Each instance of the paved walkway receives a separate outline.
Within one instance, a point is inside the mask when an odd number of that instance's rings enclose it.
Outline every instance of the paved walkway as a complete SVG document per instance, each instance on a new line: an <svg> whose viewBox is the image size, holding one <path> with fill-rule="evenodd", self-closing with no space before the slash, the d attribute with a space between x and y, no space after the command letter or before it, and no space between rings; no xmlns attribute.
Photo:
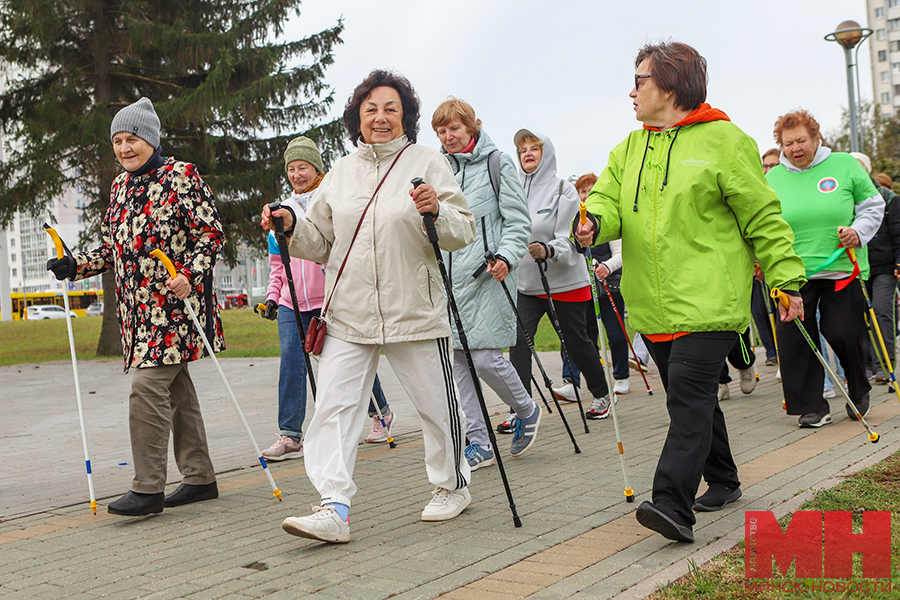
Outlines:
<svg viewBox="0 0 900 600"><path fill-rule="evenodd" d="M773 510L778 516L796 508L813 487L833 485L839 478L900 448L900 403L883 385L873 390L869 423L883 436L881 444L869 444L860 425L848 420L839 402L831 401L835 423L818 431L800 429L781 409L781 392L772 367L760 367L760 383L753 395L743 396L733 382L732 399L722 403L743 485L744 497L721 512L698 515L694 544L674 544L639 526L631 513L649 495L652 474L668 424L660 381L651 373L652 396L647 394L637 373L631 376L631 391L618 404L627 468L637 501L626 504L612 421L592 421L586 435L574 404L563 407L583 453L576 455L558 415L545 415L536 446L518 460L503 454L522 528L514 528L496 465L473 473L473 505L452 522L428 524L418 518L432 491L424 474L421 431L413 409L385 361L380 371L388 399L398 416L397 449L363 443L355 472L359 490L351 512L352 543L335 547L289 536L279 528L284 516L306 514L317 498L300 460L272 464L271 471L285 498L276 502L210 360L191 366L201 400L220 487L220 498L137 519L108 516L105 505L128 489L132 472L127 430L127 396L131 377L122 375L120 361L86 361L79 364L95 484L101 511L90 514L70 363L60 362L0 368L2 399L0 489L0 598L299 598L502 600L531 599L641 598L687 571L688 560L701 564L741 540L744 510ZM222 364L260 446L269 446L275 430L277 359L227 359ZM548 352L541 355L551 377L559 373L559 356ZM497 398L488 393L495 424L505 413ZM169 482L177 483L178 472L170 463ZM504 452L511 437L500 436Z"/></svg>

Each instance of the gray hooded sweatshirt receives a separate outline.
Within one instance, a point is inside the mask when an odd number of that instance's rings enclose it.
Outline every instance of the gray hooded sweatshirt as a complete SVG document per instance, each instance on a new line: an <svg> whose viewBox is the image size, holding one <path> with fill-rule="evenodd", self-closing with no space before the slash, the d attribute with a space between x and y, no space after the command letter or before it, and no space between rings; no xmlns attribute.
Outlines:
<svg viewBox="0 0 900 600"><path fill-rule="evenodd" d="M553 248L553 256L547 260L546 274L551 292L555 294L585 287L589 285L586 263L582 255L578 253L569 237L571 223L578 211L580 199L574 185L556 176L557 166L554 146L547 136L534 132L527 132L544 142L541 164L530 174L525 174L521 167L521 162L517 161L519 177L525 191L532 223L531 241L542 242ZM536 262L527 253L519 266L518 291L525 295L536 296L545 294Z"/></svg>

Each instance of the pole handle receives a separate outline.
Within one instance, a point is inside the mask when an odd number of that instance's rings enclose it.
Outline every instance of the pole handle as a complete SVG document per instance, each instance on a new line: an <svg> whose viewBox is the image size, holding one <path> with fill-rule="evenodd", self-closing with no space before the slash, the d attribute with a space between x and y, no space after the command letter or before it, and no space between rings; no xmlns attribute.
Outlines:
<svg viewBox="0 0 900 600"><path fill-rule="evenodd" d="M772 298L780 302L783 307L787 309L790 307L790 301L787 295L778 288L771 288L770 294Z"/></svg>
<svg viewBox="0 0 900 600"><path fill-rule="evenodd" d="M438 242L438 237L434 223L434 216L431 212L422 213L425 228L428 236L429 242L433 244ZM416 177L410 181L414 189L423 184L424 180L420 177Z"/></svg>
<svg viewBox="0 0 900 600"><path fill-rule="evenodd" d="M583 225L587 222L587 211L586 204L582 201L579 205L579 210L580 224Z"/></svg>
<svg viewBox="0 0 900 600"><path fill-rule="evenodd" d="M150 252L150 255L156 258L162 262L166 269L171 279L175 279L177 275L176 269L174 265L171 260L167 257L163 251L159 249L155 249Z"/></svg>
<svg viewBox="0 0 900 600"><path fill-rule="evenodd" d="M63 258L64 254L72 255L71 253L64 243L55 229L51 227L45 222L42 226L51 237L55 246L58 260L59 259Z"/></svg>
<svg viewBox="0 0 900 600"><path fill-rule="evenodd" d="M283 221L283 217L277 217L273 215L271 216L275 230L276 236L281 237L285 237L284 226ZM281 202L277 201L269 204L268 207L272 212L281 208Z"/></svg>
<svg viewBox="0 0 900 600"><path fill-rule="evenodd" d="M256 307L254 307L253 312L259 314L259 313L263 313L267 310L266 304L262 303L257 303Z"/></svg>
<svg viewBox="0 0 900 600"><path fill-rule="evenodd" d="M485 251L484 257L485 261L487 261L490 266L493 267L497 260L493 252L489 251Z"/></svg>

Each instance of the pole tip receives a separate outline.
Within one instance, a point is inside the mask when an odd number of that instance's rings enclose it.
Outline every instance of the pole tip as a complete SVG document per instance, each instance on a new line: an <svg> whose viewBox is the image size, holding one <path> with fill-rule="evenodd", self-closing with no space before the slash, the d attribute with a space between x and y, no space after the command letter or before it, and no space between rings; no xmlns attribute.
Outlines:
<svg viewBox="0 0 900 600"><path fill-rule="evenodd" d="M280 489L277 488L273 490L273 495L280 501L282 501Z"/></svg>
<svg viewBox="0 0 900 600"><path fill-rule="evenodd" d="M522 527L522 523L521 520L517 514L515 517L514 515L514 525L517 529L518 528Z"/></svg>
<svg viewBox="0 0 900 600"><path fill-rule="evenodd" d="M872 433L868 435L869 440L873 443L877 443L880 439L880 437L878 433L873 431Z"/></svg>
<svg viewBox="0 0 900 600"><path fill-rule="evenodd" d="M631 503L633 503L635 499L634 493L633 489L629 487L625 489L624 493L626 497L626 502Z"/></svg>
<svg viewBox="0 0 900 600"><path fill-rule="evenodd" d="M97 513L97 502L94 500L92 500L90 504L90 506L92 510L94 515L98 514Z"/></svg>

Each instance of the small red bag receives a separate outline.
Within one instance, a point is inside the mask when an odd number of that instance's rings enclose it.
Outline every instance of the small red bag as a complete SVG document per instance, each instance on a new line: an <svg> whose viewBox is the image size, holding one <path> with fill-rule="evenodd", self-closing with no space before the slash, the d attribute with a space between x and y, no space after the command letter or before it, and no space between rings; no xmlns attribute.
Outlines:
<svg viewBox="0 0 900 600"><path fill-rule="evenodd" d="M326 323L324 319L313 316L306 333L305 344L305 349L307 353L317 356L321 354L326 332Z"/></svg>

